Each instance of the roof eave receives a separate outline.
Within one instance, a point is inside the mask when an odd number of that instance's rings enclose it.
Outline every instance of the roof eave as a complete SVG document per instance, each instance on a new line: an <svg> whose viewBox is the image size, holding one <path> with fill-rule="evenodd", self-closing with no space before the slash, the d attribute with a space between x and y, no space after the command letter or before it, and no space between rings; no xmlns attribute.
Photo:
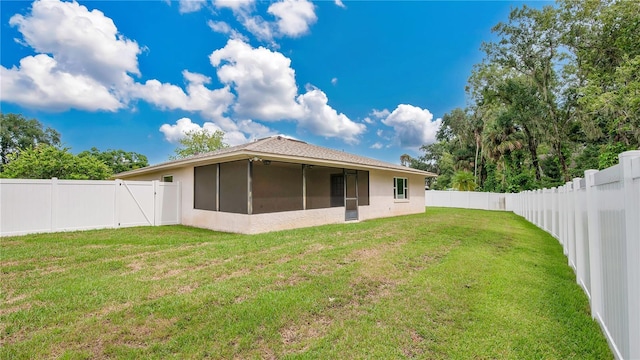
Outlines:
<svg viewBox="0 0 640 360"><path fill-rule="evenodd" d="M216 161L231 161L247 159L257 157L266 160L289 162L293 162L305 164L332 167L347 168L363 170L373 169L406 173L428 177L437 177L437 174L432 173L417 169L409 168L404 169L390 166L388 167L376 165L361 164L334 160L285 155L256 151L241 150L237 152L183 159L120 173L113 176L114 179L123 176L130 177L128 176L142 175L151 172L188 166L204 165Z"/></svg>

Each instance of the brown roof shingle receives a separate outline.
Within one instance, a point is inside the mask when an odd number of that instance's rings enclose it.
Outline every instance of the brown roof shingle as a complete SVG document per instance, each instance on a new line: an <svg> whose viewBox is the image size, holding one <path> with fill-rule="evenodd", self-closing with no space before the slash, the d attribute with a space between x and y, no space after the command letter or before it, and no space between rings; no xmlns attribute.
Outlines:
<svg viewBox="0 0 640 360"><path fill-rule="evenodd" d="M177 167L183 164L224 158L239 154L245 154L249 157L254 156L266 156L271 155L280 158L285 157L300 161L306 159L320 161L324 163L334 163L338 165L352 164L359 167L376 168L395 170L407 173L421 174L425 176L436 176L435 174L386 162L341 151L335 150L280 136L273 136L244 144L221 149L211 152L200 154L186 158L167 162L123 173L117 175L127 175L140 174L155 170Z"/></svg>

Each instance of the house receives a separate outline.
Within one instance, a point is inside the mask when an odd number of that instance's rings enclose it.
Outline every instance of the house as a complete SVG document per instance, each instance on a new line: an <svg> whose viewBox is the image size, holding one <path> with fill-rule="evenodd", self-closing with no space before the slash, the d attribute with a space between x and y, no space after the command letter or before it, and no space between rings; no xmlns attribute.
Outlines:
<svg viewBox="0 0 640 360"><path fill-rule="evenodd" d="M431 177L435 174L322 147L279 136L275 136L236 146L118 174L117 178L125 180L144 180L179 181L181 185L181 224L221 231L251 234L318 225L425 212L424 177Z"/></svg>

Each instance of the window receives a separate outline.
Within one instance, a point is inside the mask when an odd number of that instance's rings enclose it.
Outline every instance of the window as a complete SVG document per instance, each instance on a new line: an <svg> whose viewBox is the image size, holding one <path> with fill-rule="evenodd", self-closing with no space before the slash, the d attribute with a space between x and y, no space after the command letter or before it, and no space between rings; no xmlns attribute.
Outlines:
<svg viewBox="0 0 640 360"><path fill-rule="evenodd" d="M173 176L171 175L166 175L162 177L162 182L173 182Z"/></svg>
<svg viewBox="0 0 640 360"><path fill-rule="evenodd" d="M394 199L408 199L408 182L407 178L403 178L395 177L394 180Z"/></svg>

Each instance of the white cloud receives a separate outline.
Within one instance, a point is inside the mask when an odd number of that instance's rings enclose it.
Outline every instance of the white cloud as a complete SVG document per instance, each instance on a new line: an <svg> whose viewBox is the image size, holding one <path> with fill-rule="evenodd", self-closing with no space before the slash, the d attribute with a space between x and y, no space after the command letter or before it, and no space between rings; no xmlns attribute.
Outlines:
<svg viewBox="0 0 640 360"><path fill-rule="evenodd" d="M339 80L335 77L331 79L331 84L335 86L336 84L337 86L338 81Z"/></svg>
<svg viewBox="0 0 640 360"><path fill-rule="evenodd" d="M238 16L239 20L246 29L260 40L271 42L275 36L273 26L273 24L264 20L261 16L251 16L244 13Z"/></svg>
<svg viewBox="0 0 640 360"><path fill-rule="evenodd" d="M284 37L298 37L305 34L309 31L309 27L317 21L317 17L315 13L315 6L309 0L283 0L273 3L268 7L267 11L276 21L270 21L255 13L254 0L214 0L213 3L216 8L228 8L232 10L238 21L242 26L259 40L269 43L272 47L277 48L277 44L273 42L273 38ZM218 25L214 31L236 35L231 38L240 38L238 31L232 32Z"/></svg>
<svg viewBox="0 0 640 360"><path fill-rule="evenodd" d="M113 21L98 10L91 11L75 2L45 1L37 0L32 5L31 14L24 16L19 14L12 16L9 22L11 26L17 26L24 38L24 42L40 53L51 54L56 61L58 69L64 72L74 72L78 75L86 75L108 85L120 85L128 80L126 73L139 74L137 57L141 50L137 43L122 36L118 31Z"/></svg>
<svg viewBox="0 0 640 360"><path fill-rule="evenodd" d="M179 0L179 9L180 13L187 13L199 11L202 7L206 5L206 0Z"/></svg>
<svg viewBox="0 0 640 360"><path fill-rule="evenodd" d="M274 133L262 125L248 120L240 122L240 126L250 135L248 139L244 133L238 130L229 131L225 131L213 122L205 122L202 126L193 122L190 118L185 118L178 119L175 124L163 124L159 129L164 135L166 140L172 143L176 143L185 136L186 132L204 130L212 133L219 130L226 132L222 140L231 146L245 143L255 138L273 135Z"/></svg>
<svg viewBox="0 0 640 360"><path fill-rule="evenodd" d="M230 91L229 86L219 89L210 90L204 85L209 83L211 79L201 74L194 73L184 70L183 75L187 83L186 92L181 88L175 85L161 82L157 80L149 80L142 84L137 83L131 86L131 94L136 98L142 99L162 109L177 109L198 112L203 116L218 123L227 130L231 130L235 128L232 121L224 116L228 109L234 100L234 96Z"/></svg>
<svg viewBox="0 0 640 360"><path fill-rule="evenodd" d="M328 105L328 99L325 93L318 89L312 89L303 95L299 95L297 101L304 107L304 116L298 120L300 126L311 131L313 134L329 137L341 137L345 142L352 143L358 143L358 136L362 134L366 129L366 125L353 122L347 116L342 113L338 114L337 111Z"/></svg>
<svg viewBox="0 0 640 360"><path fill-rule="evenodd" d="M314 24L317 20L315 13L314 5L310 2L306 0L284 0L271 4L267 11L278 19L276 22L279 34L294 37L300 36L308 32L310 25Z"/></svg>
<svg viewBox="0 0 640 360"><path fill-rule="evenodd" d="M390 111L388 109L378 110L377 109L373 109L371 113L369 114L379 119L381 119L387 117L390 113Z"/></svg>
<svg viewBox="0 0 640 360"><path fill-rule="evenodd" d="M384 130L379 129L376 131L376 135L379 137L383 137L384 132L382 131Z"/></svg>
<svg viewBox="0 0 640 360"><path fill-rule="evenodd" d="M379 142L378 142L374 143L374 144L370 146L370 148L375 149L381 149L383 148L383 144Z"/></svg>
<svg viewBox="0 0 640 360"><path fill-rule="evenodd" d="M334 3L338 6L342 8L346 8L346 7L342 1L343 0L334 0Z"/></svg>
<svg viewBox="0 0 640 360"><path fill-rule="evenodd" d="M232 39L239 39L245 41L249 40L242 34L236 30L230 27L230 25L225 22L221 21L217 21L209 20L207 24L213 31L224 34L228 35Z"/></svg>
<svg viewBox="0 0 640 360"><path fill-rule="evenodd" d="M363 120L365 123L370 124L374 124L375 122L374 120L369 117L365 117Z"/></svg>
<svg viewBox="0 0 640 360"><path fill-rule="evenodd" d="M113 21L98 10L91 11L75 2L45 1L34 1L29 14L12 16L9 21L11 26L16 26L24 38L20 41L34 49L38 54L21 59L19 66L8 69L1 66L2 78L3 100L41 109L62 110L73 108L88 110L103 110L114 111L126 106L126 89L133 81L129 74L139 75L137 56L142 51L136 42L125 38L119 33Z"/></svg>
<svg viewBox="0 0 640 360"><path fill-rule="evenodd" d="M80 74L75 74L61 70L56 60L44 54L34 56L29 56L20 60L20 66L9 69L0 66L0 82L2 90L2 100L17 103L23 106L34 108L62 111L72 108L92 111L97 110L115 111L125 106L112 94L109 89L90 77Z"/></svg>
<svg viewBox="0 0 640 360"><path fill-rule="evenodd" d="M429 144L435 142L436 134L441 124L441 119L437 119L433 122L433 114L430 113L429 110L405 104L401 104L381 122L388 126L393 127L395 134L396 141L403 147L410 148L417 148L424 144Z"/></svg>
<svg viewBox="0 0 640 360"><path fill-rule="evenodd" d="M222 21L218 21L208 20L207 24L212 30L216 32L225 34L229 34L232 32L232 28L226 22Z"/></svg>
<svg viewBox="0 0 640 360"><path fill-rule="evenodd" d="M224 48L214 51L210 57L212 65L216 67L219 80L237 93L237 102L232 106L237 116L266 121L274 121L291 120L296 122L301 130L307 130L317 135L341 138L348 142L356 142L358 136L365 132L366 126L352 121L344 114L340 114L329 106L326 94L318 89L310 87L305 94L298 95L298 90L295 80L295 72L291 67L291 60L280 53L263 47L255 48L239 40L229 40Z"/></svg>
<svg viewBox="0 0 640 360"><path fill-rule="evenodd" d="M218 78L222 83L233 87L237 94L237 101L234 106L235 113L243 117L254 118L269 121L299 118L302 114L302 109L295 100L298 91L295 81L295 71L290 67L291 61L279 52L275 52L263 47L255 48L239 40L229 40L224 48L214 51L210 57L212 65L217 68Z"/></svg>
<svg viewBox="0 0 640 360"><path fill-rule="evenodd" d="M215 7L220 8L229 8L235 11L238 11L242 9L250 8L255 2L254 0L213 0L213 3Z"/></svg>

